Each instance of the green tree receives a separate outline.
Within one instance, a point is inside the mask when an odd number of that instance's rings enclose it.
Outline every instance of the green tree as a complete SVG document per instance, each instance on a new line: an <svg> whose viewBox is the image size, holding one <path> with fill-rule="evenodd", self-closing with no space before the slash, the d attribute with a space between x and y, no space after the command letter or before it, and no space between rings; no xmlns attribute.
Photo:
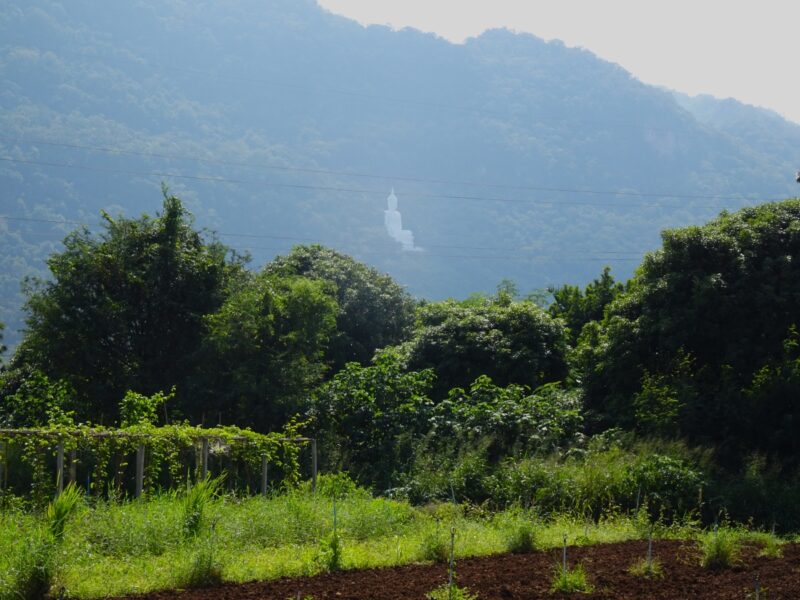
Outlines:
<svg viewBox="0 0 800 600"><path fill-rule="evenodd" d="M582 292L579 286L566 284L558 288L553 288L549 290L554 298L547 311L554 317L561 318L565 323L568 329L571 344L575 345L584 325L591 321L602 321L606 308L624 289L624 285L614 280L609 267L605 267L600 277L590 282Z"/></svg>
<svg viewBox="0 0 800 600"><path fill-rule="evenodd" d="M25 366L2 371L0 375L0 426L13 428L40 427L52 424L73 424L76 406L74 390L63 380L54 381L41 371Z"/></svg>
<svg viewBox="0 0 800 600"><path fill-rule="evenodd" d="M410 370L432 368L436 374L434 398L443 399L452 388L465 388L481 375L488 375L497 385L504 386L514 383L535 388L546 383L563 380L567 373L566 358L566 339L563 325L530 301L514 302L505 293L493 298L471 298L464 302L448 301L423 305L418 309L418 325L411 340L399 346Z"/></svg>
<svg viewBox="0 0 800 600"><path fill-rule="evenodd" d="M213 418L220 412L228 422L244 423L261 430L274 430L279 428L294 414L307 408L307 394L320 380L325 370L324 353L330 338L334 333L337 305L326 282L299 277L282 277L264 271L249 278L236 289L216 313L207 317L208 333L205 376L200 379L196 393L208 397L203 405Z"/></svg>
<svg viewBox="0 0 800 600"><path fill-rule="evenodd" d="M86 228L73 232L64 241L65 249L48 260L52 278L29 285L27 306L27 331L12 363L40 370L53 380L64 380L75 390L80 404L90 410L79 415L81 419L117 419L118 402L129 388L149 395L177 384L179 404L185 413L191 411L192 399L182 394L187 379L193 377L198 367L198 350L203 339L203 317L217 310L225 298L228 285L242 274L242 260L214 239L208 241L192 227L192 219L179 200L165 193L163 210L155 219L145 215L137 219L103 217L103 232L94 236Z"/></svg>
<svg viewBox="0 0 800 600"><path fill-rule="evenodd" d="M334 286L338 310L336 321L336 331L331 340L326 355L335 373L351 360L367 365L377 349L400 343L409 336L414 320L414 302L407 292L390 277L339 252L316 245L296 246L288 255L278 257L265 268L271 274L302 276L329 282Z"/></svg>
<svg viewBox="0 0 800 600"><path fill-rule="evenodd" d="M446 399L436 405L432 411L431 428L432 437L440 439L445 446L451 446L454 439L459 441L459 445L485 446L490 460L496 461L503 457L514 456L527 456L535 453L544 454L573 441L581 429L582 423L580 394L577 390L564 391L558 383L548 383L533 391L524 386L513 384L504 387L496 386L488 376L483 375L477 378L467 390L459 388L452 389Z"/></svg>
<svg viewBox="0 0 800 600"><path fill-rule="evenodd" d="M356 363L350 363L315 392L311 412L323 454L329 468L347 470L363 484L372 485L383 491L397 482L399 474L408 468L418 441L428 431L431 402L429 395L434 376L431 370L405 371L399 358L394 352L386 351L377 358L374 365L363 367Z"/></svg>
<svg viewBox="0 0 800 600"><path fill-rule="evenodd" d="M656 406L668 416L673 407L679 411L678 433L697 443L716 446L723 461L734 463L751 450L770 451L792 447L773 443L775 422L794 414L790 399L781 397L779 380L791 381L791 370L781 363L785 354L784 340L800 313L800 200L789 200L721 214L719 218L704 226L664 231L662 249L647 256L625 293L612 302L602 323L583 328L575 358L577 379L583 383L591 421L597 428L612 425L634 427L637 409L641 424L647 406ZM753 411L754 398L764 403ZM760 417L772 413L772 420Z"/></svg>
<svg viewBox="0 0 800 600"><path fill-rule="evenodd" d="M132 391L128 391L119 404L120 424L123 427L138 425L155 425L158 421L158 411L162 407L171 399L175 397L175 387L168 393L158 392L149 397Z"/></svg>

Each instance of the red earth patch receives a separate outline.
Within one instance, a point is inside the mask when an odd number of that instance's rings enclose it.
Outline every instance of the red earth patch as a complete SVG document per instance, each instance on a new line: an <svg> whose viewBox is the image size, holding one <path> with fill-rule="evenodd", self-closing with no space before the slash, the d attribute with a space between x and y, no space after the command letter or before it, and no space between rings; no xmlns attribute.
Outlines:
<svg viewBox="0 0 800 600"><path fill-rule="evenodd" d="M676 541L658 541L654 543L654 555L661 563L664 576L662 580L649 580L631 575L628 570L633 563L645 557L647 542L634 541L622 543L569 548L569 565L582 564L594 589L591 593L566 595L551 592L550 588L554 567L561 559L561 550L518 555L503 555L459 560L457 564L458 585L467 588L481 600L519 600L569 597L585 599L654 600L732 600L755 599L755 580L759 578L762 600L800 600L800 547L796 544L785 544L782 558L759 557L758 547L746 548L738 565L731 569L711 571L702 568L696 544ZM236 585L228 584L214 588L150 593L135 598L151 600L257 600L268 599L283 600L301 598L348 600L379 600L424 599L426 593L447 581L447 565L414 565L392 568L347 571L304 578L290 578Z"/></svg>

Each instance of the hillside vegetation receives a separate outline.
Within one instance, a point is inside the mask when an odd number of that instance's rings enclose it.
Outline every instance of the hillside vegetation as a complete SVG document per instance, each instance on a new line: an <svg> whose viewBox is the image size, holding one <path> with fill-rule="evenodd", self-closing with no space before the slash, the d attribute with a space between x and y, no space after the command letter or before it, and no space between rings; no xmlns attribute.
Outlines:
<svg viewBox="0 0 800 600"><path fill-rule="evenodd" d="M257 273L247 270L241 257L214 238L197 231L181 201L166 193L162 212L155 217L107 219L101 235L78 230L65 240L65 250L50 257L51 278L29 289L27 334L0 376L0 424L15 427L67 426L85 422L122 423L125 392L157 398L147 423L222 423L275 432L295 421L318 441L324 471L344 471L365 487L420 503L454 498L497 508L520 504L600 518L612 509L634 510L646 503L654 517L719 519L721 515L794 529L800 525L795 399L798 386L798 255L800 251L800 200L790 200L724 213L706 225L664 231L662 249L648 254L631 281L619 285L606 270L584 289L568 285L550 291L555 301L543 308L540 298L519 298L508 281L494 295L476 294L463 301L415 302L390 278L340 253L317 246L298 246ZM12 491L23 494L23 478Z"/></svg>
<svg viewBox="0 0 800 600"><path fill-rule="evenodd" d="M223 6L213 2L151 1L113 5L95 0L34 0L0 6L0 178L3 184L0 214L24 220L0 220L0 319L6 323L6 343L16 347L22 327L20 279L48 274L44 262L76 223L53 223L64 219L87 223L97 233L100 209L115 217L157 211L156 192L165 180L197 217L197 225L217 231L228 246L252 253L254 270L298 243L320 242L390 274L414 296L435 300L491 291L502 278L514 279L524 292L564 283L586 285L607 263L625 280L646 251L657 246L659 230L707 220L720 210L793 195L800 127L764 110L711 99L687 99L639 82L622 69L585 51L502 30L490 31L459 46L417 31L362 26L324 11L310 0L249 0ZM396 188L405 225L413 231L423 252L405 253L384 233L382 212L391 187Z"/></svg>

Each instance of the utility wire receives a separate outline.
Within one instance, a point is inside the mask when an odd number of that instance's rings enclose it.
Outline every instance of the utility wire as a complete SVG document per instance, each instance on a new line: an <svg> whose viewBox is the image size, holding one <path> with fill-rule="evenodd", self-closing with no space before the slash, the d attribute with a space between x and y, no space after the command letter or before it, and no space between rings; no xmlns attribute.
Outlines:
<svg viewBox="0 0 800 600"><path fill-rule="evenodd" d="M0 161L21 164L92 171L98 172L124 174L135 176L182 179L215 183L228 183L258 185L282 188L343 193L354 193L374 195L384 194L385 190L328 186L307 184L296 184L268 181L259 181L233 178L153 171L149 172L124 169L102 167L7 157L0 157ZM413 198L513 203L530 205L551 206L571 205L578 206L602 206L608 208L670 207L663 203L639 203L615 204L592 202L579 202L567 200L547 201L473 195L423 193L409 192L404 195ZM605 195L646 198L683 199L703 199L737 201L750 201L754 200L738 196L704 195L694 195L678 194L670 195L647 192L639 192L547 187L529 187L530 190L576 194ZM693 208L719 209L720 205L692 205ZM775 201L779 199L758 199L763 202Z"/></svg>
<svg viewBox="0 0 800 600"><path fill-rule="evenodd" d="M114 147L58 142L0 135L0 140L31 145L43 145L73 149L88 150L109 154L138 156L142 157L199 162L211 164L304 173L375 179L379 180L466 186L513 190L594 194L645 197L685 199L752 200L756 194L734 196L716 195L694 195L650 192L633 192L622 190L606 190L501 184L458 180L414 177L386 174L382 174L304 167L299 167L242 161L223 160L192 155L138 151Z"/></svg>
<svg viewBox="0 0 800 600"><path fill-rule="evenodd" d="M645 251L614 251L561 253L557 255L534 252L522 247L470 246L433 244L427 246L433 248L463 250L483 250L521 252L529 253L516 257L505 255L460 255L438 254L425 252L396 254L392 253L366 253L371 256L389 256L394 257L417 254L429 257L456 258L475 258L496 259L558 258L567 256L577 258L585 258L589 260L639 260ZM212 232L219 236L242 238L257 238L264 239L319 243L318 238L238 233ZM93 224L80 221L21 217L16 217L5 215L0 215L0 219L8 221L37 222L53 224L69 224L81 226L88 228L101 226L101 223ZM239 250L263 250L281 252L285 252L285 248L253 246L232 249Z"/></svg>

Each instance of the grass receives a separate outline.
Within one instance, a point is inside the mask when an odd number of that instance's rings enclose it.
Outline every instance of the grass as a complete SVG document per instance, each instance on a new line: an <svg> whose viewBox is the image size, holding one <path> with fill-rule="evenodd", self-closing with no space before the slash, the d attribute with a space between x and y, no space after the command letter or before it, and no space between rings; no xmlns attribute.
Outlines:
<svg viewBox="0 0 800 600"><path fill-rule="evenodd" d="M448 558L451 526L456 530L456 558L561 547L565 531L570 545L609 543L643 538L642 527L635 516L614 515L596 522L567 515L556 515L543 519L531 512L518 509L488 514L448 504L413 507L406 502L376 498L358 490L337 501L337 543L333 549L332 499L300 489L269 498L206 494L202 500L186 500L189 493L154 495L143 501L103 502L70 513L63 529L63 540L54 551L58 560L53 563L35 558L45 556L37 549L40 542L54 538L45 518L13 510L0 513L0 600L17 596L8 591L21 585L20 572L36 573L36 564L67 596L86 599L203 585L309 575L331 570L382 567ZM696 531L690 525L659 530L659 537L695 537ZM756 541L766 546L765 534Z"/></svg>
<svg viewBox="0 0 800 600"><path fill-rule="evenodd" d="M629 568L628 572L635 577L656 580L663 579L664 573L662 565L659 559L655 558L652 559L649 564L647 560L643 558L633 563Z"/></svg>
<svg viewBox="0 0 800 600"><path fill-rule="evenodd" d="M593 588L588 581L586 573L582 565L578 565L572 569L564 568L562 564L557 564L554 570L554 574L551 583L551 591L557 593L575 593L573 592L587 593L591 592Z"/></svg>
<svg viewBox="0 0 800 600"><path fill-rule="evenodd" d="M536 539L534 526L532 522L528 520L521 520L510 527L506 535L506 549L509 553L520 554L532 552L536 549Z"/></svg>
<svg viewBox="0 0 800 600"><path fill-rule="evenodd" d="M716 529L715 530L702 536L700 542L702 555L701 560L701 565L705 568L712 570L717 570L729 568L735 565L739 559L742 537L735 529L725 527Z"/></svg>
<svg viewBox="0 0 800 600"><path fill-rule="evenodd" d="M468 589L453 585L452 588L446 584L443 584L425 595L428 600L478 600L478 596L476 594L472 594Z"/></svg>

